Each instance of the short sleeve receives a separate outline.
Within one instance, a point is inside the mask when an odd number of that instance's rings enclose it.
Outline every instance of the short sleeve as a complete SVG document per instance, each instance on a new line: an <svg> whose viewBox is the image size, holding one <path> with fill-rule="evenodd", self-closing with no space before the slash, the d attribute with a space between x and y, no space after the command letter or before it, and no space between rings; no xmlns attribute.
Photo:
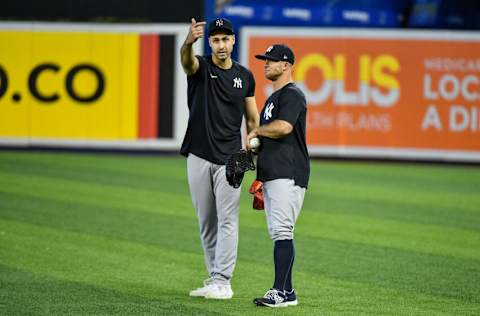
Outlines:
<svg viewBox="0 0 480 316"><path fill-rule="evenodd" d="M204 56L196 55L197 58L199 62L199 67L197 71L192 75L186 76L190 79L193 79L202 77L201 75L204 71L205 68L206 70L206 64L207 62Z"/></svg>
<svg viewBox="0 0 480 316"><path fill-rule="evenodd" d="M277 119L284 120L288 122L294 126L300 114L305 110L306 106L306 101L304 96L297 91L293 89L287 89L281 93L279 101L280 107Z"/></svg>
<svg viewBox="0 0 480 316"><path fill-rule="evenodd" d="M255 80L252 73L249 70L248 73L248 90L246 96L247 97L251 97L255 95Z"/></svg>

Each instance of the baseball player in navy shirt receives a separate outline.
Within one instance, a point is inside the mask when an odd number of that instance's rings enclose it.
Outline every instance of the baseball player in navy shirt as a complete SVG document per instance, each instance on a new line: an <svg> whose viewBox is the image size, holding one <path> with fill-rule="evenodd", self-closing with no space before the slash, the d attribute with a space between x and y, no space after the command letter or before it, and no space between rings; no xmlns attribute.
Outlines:
<svg viewBox="0 0 480 316"><path fill-rule="evenodd" d="M242 119L245 115L248 133L258 126L259 117L254 96L255 82L252 73L231 58L235 37L232 23L228 19L217 18L208 24L208 41L213 53L208 56L195 55L192 45L203 36L206 22L198 22L192 19L188 34L181 48L181 64L187 76L189 117L187 129L180 153L187 157L188 180L192 201L198 217L201 241L204 252L205 262L209 277L204 282L203 286L190 292L190 295L214 299L229 299L234 295L230 284L237 257L240 187L236 189L229 185L226 178L225 163L227 157L241 149L241 129Z"/></svg>
<svg viewBox="0 0 480 316"><path fill-rule="evenodd" d="M294 55L291 49L285 45L277 44L269 47L263 55L254 56L265 61L264 69L266 78L272 81L274 91L266 101L260 116L260 127L253 130L247 136L248 140L258 136L262 143L257 162L257 180L263 181L263 189L267 224L270 236L274 243L274 254L275 276L273 287L262 297L254 299L254 303L258 306L281 307L297 305L298 303L292 284L292 272L294 260L293 230L302 206L306 189L308 184L310 169L309 157L306 144L306 116L307 110L305 96L292 80L292 69L294 62Z"/></svg>

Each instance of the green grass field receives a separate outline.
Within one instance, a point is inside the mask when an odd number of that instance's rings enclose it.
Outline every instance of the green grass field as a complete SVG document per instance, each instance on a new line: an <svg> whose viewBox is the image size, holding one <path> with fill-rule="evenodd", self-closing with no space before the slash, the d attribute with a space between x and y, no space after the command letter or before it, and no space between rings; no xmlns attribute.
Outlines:
<svg viewBox="0 0 480 316"><path fill-rule="evenodd" d="M241 208L239 257L233 281L234 299L226 301L214 301L189 297L188 292L206 278L196 219L189 196L184 159L180 157L98 154L0 151L0 315L310 315L480 315L480 171L479 167L319 161L312 163L311 182L296 229L296 260L294 282L299 298L299 306L273 310L254 306L250 301L270 287L273 279L272 244L268 237L263 213L251 210L251 198L247 191L254 174L249 174L244 183Z"/></svg>

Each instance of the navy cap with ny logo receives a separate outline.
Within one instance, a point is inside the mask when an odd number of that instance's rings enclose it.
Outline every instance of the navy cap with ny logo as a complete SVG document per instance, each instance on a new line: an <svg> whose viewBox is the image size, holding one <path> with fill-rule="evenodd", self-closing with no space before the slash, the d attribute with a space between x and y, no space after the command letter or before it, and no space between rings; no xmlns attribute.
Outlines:
<svg viewBox="0 0 480 316"><path fill-rule="evenodd" d="M256 58L262 60L282 61L286 61L293 65L294 63L294 54L292 50L287 46L283 44L276 44L269 46L264 54L255 55Z"/></svg>
<svg viewBox="0 0 480 316"><path fill-rule="evenodd" d="M233 35L234 33L233 25L231 21L225 18L216 18L209 23L208 30L208 36L210 36L215 33L220 32L222 32L228 35Z"/></svg>

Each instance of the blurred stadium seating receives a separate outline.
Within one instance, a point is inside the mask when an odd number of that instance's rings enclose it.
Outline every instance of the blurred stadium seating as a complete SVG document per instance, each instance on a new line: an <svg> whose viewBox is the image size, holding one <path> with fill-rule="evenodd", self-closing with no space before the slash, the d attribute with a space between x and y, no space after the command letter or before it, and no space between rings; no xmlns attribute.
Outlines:
<svg viewBox="0 0 480 316"><path fill-rule="evenodd" d="M411 11L408 27L413 28L455 29L472 30L476 30L480 29L480 1L476 0L416 0L413 4Z"/></svg>
<svg viewBox="0 0 480 316"><path fill-rule="evenodd" d="M2 0L0 20L54 21L101 22L145 22L186 22L191 17L208 20L220 15L232 19L238 26L247 25L294 26L327 27L422 28L476 30L480 29L480 0L278 0L274 1L260 0L178 0L173 2L152 0L45 0L40 2L36 0Z"/></svg>
<svg viewBox="0 0 480 316"><path fill-rule="evenodd" d="M217 9L212 10L212 3L206 6L208 18L218 15L225 16L238 24L245 25L302 26L335 26L354 27L358 26L367 27L400 27L406 22L406 15L411 6L411 1L397 0L386 1L370 0L316 1L312 0L292 0L270 1L238 0L226 2L221 6L216 5Z"/></svg>
<svg viewBox="0 0 480 316"><path fill-rule="evenodd" d="M276 1L256 0L205 0L205 16L207 20L217 16L222 16L230 19L237 25L305 26L338 27L360 27L393 28L407 27L412 28L480 29L480 1L476 0L334 0L280 0Z"/></svg>
<svg viewBox="0 0 480 316"><path fill-rule="evenodd" d="M324 27L399 28L446 29L480 30L480 1L476 0L337 0L279 0L275 1L261 0L205 0L205 19L210 20L219 16L230 18L238 30L243 26L289 26ZM234 58L238 57L238 44L233 53ZM205 42L206 53L210 52L207 42Z"/></svg>

